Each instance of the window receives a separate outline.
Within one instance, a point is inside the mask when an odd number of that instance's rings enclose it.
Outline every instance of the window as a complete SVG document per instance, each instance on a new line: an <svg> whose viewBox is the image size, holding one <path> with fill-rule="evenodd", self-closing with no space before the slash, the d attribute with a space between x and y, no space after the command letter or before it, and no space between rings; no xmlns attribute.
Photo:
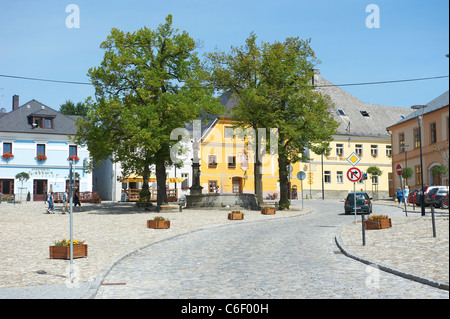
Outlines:
<svg viewBox="0 0 450 319"><path fill-rule="evenodd" d="M7 154L12 154L12 143L3 143L3 154L9 153Z"/></svg>
<svg viewBox="0 0 450 319"><path fill-rule="evenodd" d="M228 163L228 168L236 168L236 156L228 156L227 160L228 158L227 165Z"/></svg>
<svg viewBox="0 0 450 319"><path fill-rule="evenodd" d="M324 182L327 183L331 183L331 171L324 171Z"/></svg>
<svg viewBox="0 0 450 319"><path fill-rule="evenodd" d="M422 181L421 180L421 169L420 165L416 165L418 166L415 166L415 177L416 185L421 185Z"/></svg>
<svg viewBox="0 0 450 319"><path fill-rule="evenodd" d="M386 157L391 157L392 155L392 149L391 145L386 145Z"/></svg>
<svg viewBox="0 0 450 319"><path fill-rule="evenodd" d="M73 156L77 156L77 146L75 145L69 145L69 157Z"/></svg>
<svg viewBox="0 0 450 319"><path fill-rule="evenodd" d="M405 146L405 137L404 133L400 133L399 136L399 153L405 152L406 151Z"/></svg>
<svg viewBox="0 0 450 319"><path fill-rule="evenodd" d="M345 116L346 115L345 112L341 109L339 109L338 112L339 115Z"/></svg>
<svg viewBox="0 0 450 319"><path fill-rule="evenodd" d="M37 128L52 129L53 127L53 117L44 117L34 116L30 116L29 119L29 124L32 124L33 128Z"/></svg>
<svg viewBox="0 0 450 319"><path fill-rule="evenodd" d="M187 173L181 173L181 177L186 179L183 181L182 181L181 185L181 189L185 190L189 189L189 174Z"/></svg>
<svg viewBox="0 0 450 319"><path fill-rule="evenodd" d="M340 184L344 183L343 182L343 171L337 171L337 176L336 174L337 179L337 183Z"/></svg>
<svg viewBox="0 0 450 319"><path fill-rule="evenodd" d="M344 145L342 144L336 144L336 155L339 156L343 156L344 152Z"/></svg>
<svg viewBox="0 0 450 319"><path fill-rule="evenodd" d="M231 127L224 127L224 137L227 138L234 138L233 132L233 128Z"/></svg>
<svg viewBox="0 0 450 319"><path fill-rule="evenodd" d="M358 156L362 157L363 155L363 145L361 144L356 144L355 147L355 152Z"/></svg>
<svg viewBox="0 0 450 319"><path fill-rule="evenodd" d="M434 142L435 144L437 140L436 137L436 124L435 122L430 124L430 141L433 145Z"/></svg>
<svg viewBox="0 0 450 319"><path fill-rule="evenodd" d="M372 181L372 185L378 185L379 180L379 176L375 175L374 176L373 175L371 179Z"/></svg>
<svg viewBox="0 0 450 319"><path fill-rule="evenodd" d="M420 130L421 129L418 128L414 129L414 148L419 148L420 146L420 142L421 138L420 134Z"/></svg>
<svg viewBox="0 0 450 319"><path fill-rule="evenodd" d="M366 111L360 111L360 113L361 113L363 117L369 117L370 116L368 112Z"/></svg>
<svg viewBox="0 0 450 319"><path fill-rule="evenodd" d="M217 181L215 180L213 181L208 181L208 187L209 193L216 193L217 183Z"/></svg>
<svg viewBox="0 0 450 319"><path fill-rule="evenodd" d="M216 168L217 166L217 155L208 155L208 168Z"/></svg>
<svg viewBox="0 0 450 319"><path fill-rule="evenodd" d="M371 156L373 157L377 157L378 155L378 145L371 145Z"/></svg>
<svg viewBox="0 0 450 319"><path fill-rule="evenodd" d="M45 156L46 155L45 148L45 144L37 144L37 149L36 156L41 155Z"/></svg>

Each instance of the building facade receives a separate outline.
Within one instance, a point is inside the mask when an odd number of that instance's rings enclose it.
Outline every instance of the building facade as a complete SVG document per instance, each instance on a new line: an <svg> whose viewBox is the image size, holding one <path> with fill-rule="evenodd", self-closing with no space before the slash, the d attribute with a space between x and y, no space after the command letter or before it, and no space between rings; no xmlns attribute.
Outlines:
<svg viewBox="0 0 450 319"><path fill-rule="evenodd" d="M68 136L76 134L76 117L64 115L57 111L35 100L30 101L19 107L19 95L14 95L13 100L13 106L11 112L7 112L4 108L0 114L0 192L5 196L15 195L16 199L36 201L45 200L46 192L62 192L69 188L69 157L74 160L74 177L76 181L76 186L80 192L92 192L92 176L87 169L89 161L89 152L86 148L75 145ZM26 173L31 177L27 180L19 181L15 176L20 173Z"/></svg>
<svg viewBox="0 0 450 319"><path fill-rule="evenodd" d="M307 153L311 161L292 164L289 182L291 199L300 198L302 188L304 198L343 198L356 187L358 191L366 191L375 198L386 198L392 196L393 187L391 138L386 128L412 113L411 109L365 103L324 79L315 73L314 82L320 92L329 96L334 106L332 110L335 120L340 124L330 144L332 150L327 154ZM223 193L254 193L253 154L248 148L248 140L232 135L233 120L229 118L218 118L203 132L201 148L201 184L204 193L218 192ZM276 155L266 155L263 161L263 198L268 199L275 199L279 197L278 161ZM382 171L381 176L369 176L366 180L361 180L355 185L347 179L347 171L353 166L346 160L354 151L361 159L356 166L364 173L373 165ZM237 104L228 96L223 96L222 103L228 111ZM299 172L306 173L306 179L301 181L296 177Z"/></svg>
<svg viewBox="0 0 450 319"><path fill-rule="evenodd" d="M432 172L433 167L443 164L449 167L449 92L447 91L435 99L430 102L424 107L416 111L388 128L391 134L393 158L392 159L392 166L394 170L398 163L404 168L409 168L413 169L413 176L404 181L412 190L420 188L421 184L420 146L422 145L423 185L448 185L448 177L434 176ZM400 178L396 175L394 179L394 188L402 187ZM418 117L422 118L420 127Z"/></svg>

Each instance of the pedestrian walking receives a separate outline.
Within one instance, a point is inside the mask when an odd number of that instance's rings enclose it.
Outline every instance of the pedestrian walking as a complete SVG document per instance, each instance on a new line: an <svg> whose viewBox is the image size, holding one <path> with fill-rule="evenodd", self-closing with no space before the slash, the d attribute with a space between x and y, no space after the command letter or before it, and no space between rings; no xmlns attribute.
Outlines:
<svg viewBox="0 0 450 319"><path fill-rule="evenodd" d="M408 186L405 186L405 188L403 192L404 200L406 203L407 204L408 204L409 190Z"/></svg>
<svg viewBox="0 0 450 319"><path fill-rule="evenodd" d="M73 199L74 207L79 206L79 210L80 212L82 211L81 204L79 200L79 194L78 189L74 191Z"/></svg>
<svg viewBox="0 0 450 319"><path fill-rule="evenodd" d="M47 213L50 214L54 214L54 201L53 192L49 193L48 194L47 201L49 206L47 210Z"/></svg>
<svg viewBox="0 0 450 319"><path fill-rule="evenodd" d="M399 189L398 187L397 193L396 191L396 195L398 202L398 203L400 206L403 201L403 192L400 187Z"/></svg>
<svg viewBox="0 0 450 319"><path fill-rule="evenodd" d="M66 211L70 213L69 209L68 196L67 192L66 190L63 194L63 203L62 214L65 214Z"/></svg>

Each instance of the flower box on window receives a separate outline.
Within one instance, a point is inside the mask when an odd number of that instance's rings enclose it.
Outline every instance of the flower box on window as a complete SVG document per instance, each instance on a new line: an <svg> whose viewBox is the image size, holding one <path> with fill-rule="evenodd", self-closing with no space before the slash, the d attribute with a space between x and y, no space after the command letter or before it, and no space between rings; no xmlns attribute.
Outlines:
<svg viewBox="0 0 450 319"><path fill-rule="evenodd" d="M15 156L11 153L4 153L1 157L4 159L8 160L13 158Z"/></svg>
<svg viewBox="0 0 450 319"><path fill-rule="evenodd" d="M37 160L39 161L43 161L47 160L47 157L46 156L42 154L38 154L36 157Z"/></svg>
<svg viewBox="0 0 450 319"><path fill-rule="evenodd" d="M75 155L72 155L71 157L70 155L68 159L74 161L74 162L78 162L79 161L79 157Z"/></svg>

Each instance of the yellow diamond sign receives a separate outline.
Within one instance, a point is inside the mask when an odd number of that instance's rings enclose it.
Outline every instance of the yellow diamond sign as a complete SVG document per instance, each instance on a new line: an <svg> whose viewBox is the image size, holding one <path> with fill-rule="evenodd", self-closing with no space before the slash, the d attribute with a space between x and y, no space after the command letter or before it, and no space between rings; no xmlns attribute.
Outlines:
<svg viewBox="0 0 450 319"><path fill-rule="evenodd" d="M361 159L357 154L353 152L347 159L348 162L354 166L358 163Z"/></svg>

